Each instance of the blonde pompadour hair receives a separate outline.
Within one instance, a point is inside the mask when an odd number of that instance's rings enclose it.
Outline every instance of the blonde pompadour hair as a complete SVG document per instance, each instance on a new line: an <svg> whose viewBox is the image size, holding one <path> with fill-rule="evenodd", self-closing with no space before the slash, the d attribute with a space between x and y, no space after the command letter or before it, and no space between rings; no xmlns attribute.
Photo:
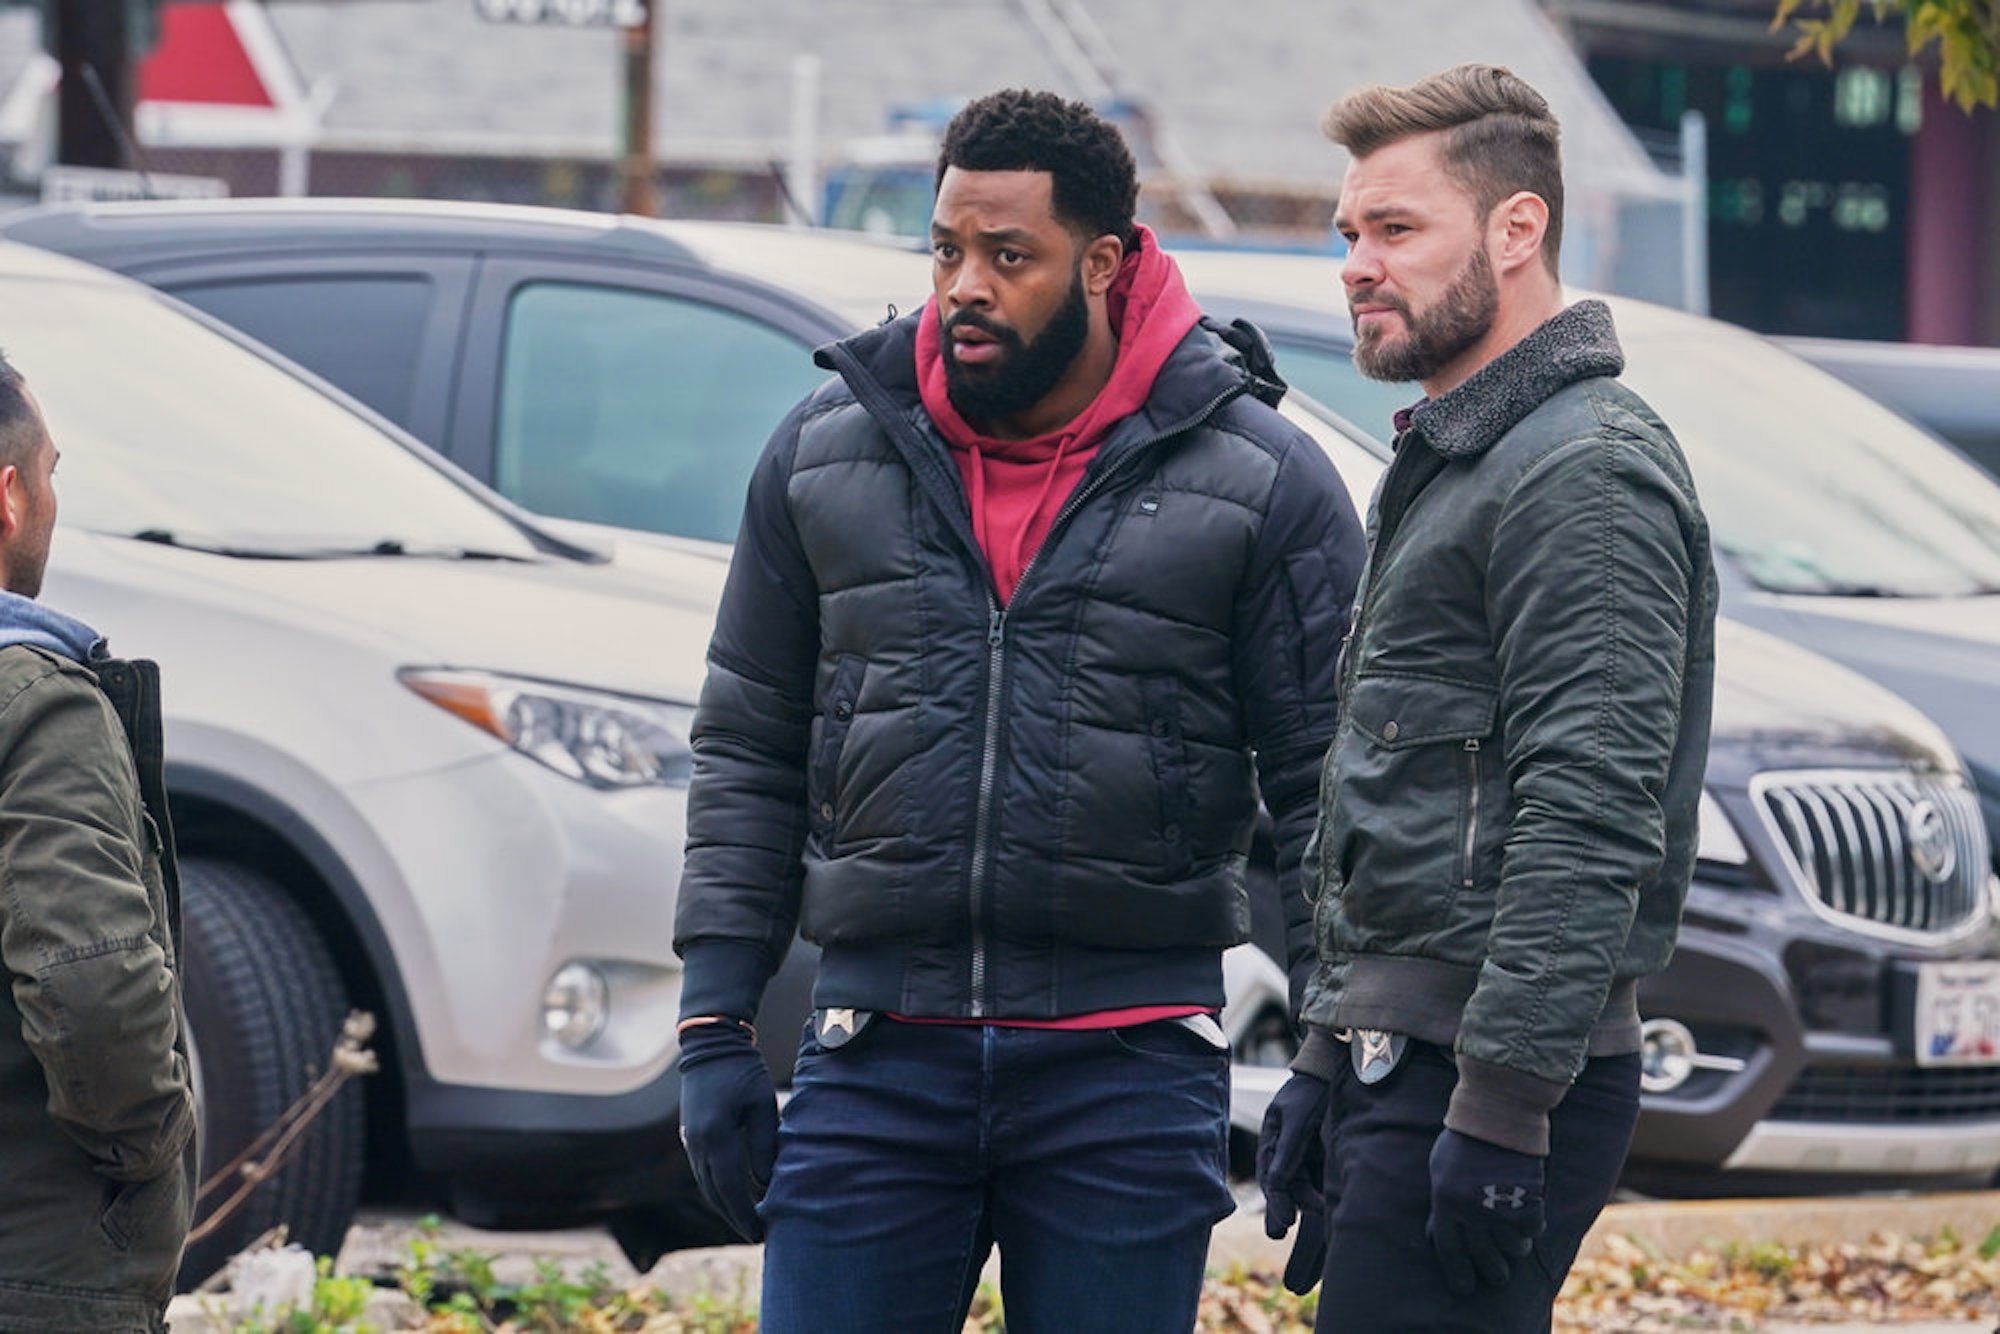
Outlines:
<svg viewBox="0 0 2000 1334"><path fill-rule="evenodd" d="M1321 131L1358 160L1413 135L1441 133L1441 160L1446 173L1469 194L1482 218L1510 195L1525 191L1543 198L1550 216L1540 249L1551 274L1558 270L1564 199L1560 147L1560 126L1543 95L1508 69L1491 64L1463 63L1406 86L1368 85L1341 98L1324 114Z"/></svg>

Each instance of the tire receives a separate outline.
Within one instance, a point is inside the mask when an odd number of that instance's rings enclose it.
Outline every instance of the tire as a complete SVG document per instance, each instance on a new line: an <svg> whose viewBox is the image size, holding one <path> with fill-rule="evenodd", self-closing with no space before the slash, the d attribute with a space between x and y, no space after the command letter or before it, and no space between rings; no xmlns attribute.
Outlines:
<svg viewBox="0 0 2000 1334"><path fill-rule="evenodd" d="M261 873L223 860L191 856L180 861L184 923L183 978L201 1125L200 1169L205 1178L224 1166L299 1097L325 1067L348 1010L347 992L324 942L303 912L274 881ZM205 1238L189 1246L179 1277L184 1290L211 1274L239 1250L282 1222L290 1240L317 1254L337 1255L358 1203L364 1155L364 1104L361 1089L351 1080L315 1118L291 1157ZM235 1192L225 1183L201 1201L196 1226Z"/></svg>

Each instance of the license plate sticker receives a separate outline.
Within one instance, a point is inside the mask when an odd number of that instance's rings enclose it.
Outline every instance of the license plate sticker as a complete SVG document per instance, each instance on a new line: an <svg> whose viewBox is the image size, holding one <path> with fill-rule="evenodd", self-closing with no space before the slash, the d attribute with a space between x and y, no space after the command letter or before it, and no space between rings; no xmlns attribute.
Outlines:
<svg viewBox="0 0 2000 1334"><path fill-rule="evenodd" d="M1915 1012L1915 1053L1919 1066L2000 1065L2000 961L1928 962L1918 966Z"/></svg>

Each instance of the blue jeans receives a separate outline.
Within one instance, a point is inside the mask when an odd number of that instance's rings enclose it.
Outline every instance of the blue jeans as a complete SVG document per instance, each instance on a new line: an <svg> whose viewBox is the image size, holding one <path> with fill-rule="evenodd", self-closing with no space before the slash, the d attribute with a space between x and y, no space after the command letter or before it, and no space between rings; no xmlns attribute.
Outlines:
<svg viewBox="0 0 2000 1334"><path fill-rule="evenodd" d="M1002 1297L1009 1334L1089 1330L1096 1334L1168 1334L1194 1326L1212 1226L1234 1208L1226 1182L1228 1055L1171 1021L1112 1030L1072 1031L903 1023L878 1017L847 1045L828 1051L807 1031L783 1117L775 1174L759 1212L766 1226L761 1324L764 1334L958 1334L990 1248L999 1246Z"/></svg>
<svg viewBox="0 0 2000 1334"><path fill-rule="evenodd" d="M1502 1288L1481 1287L1465 1299L1451 1295L1425 1230L1429 1206L1429 1158L1458 1075L1449 1051L1412 1040L1397 1068L1378 1084L1364 1085L1344 1062L1336 1068L1327 1126L1328 1251L1315 1328L1318 1334L1388 1334L1523 1334L1550 1329L1553 1302L1585 1234L1613 1192L1624 1162L1638 1113L1639 1057L1635 1054L1590 1059L1553 1115L1545 1182L1547 1229Z"/></svg>

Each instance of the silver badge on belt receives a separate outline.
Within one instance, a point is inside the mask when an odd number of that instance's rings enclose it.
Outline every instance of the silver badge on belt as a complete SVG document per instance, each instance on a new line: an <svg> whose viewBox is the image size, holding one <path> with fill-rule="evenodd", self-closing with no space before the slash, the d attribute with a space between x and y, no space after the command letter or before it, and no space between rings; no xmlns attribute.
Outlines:
<svg viewBox="0 0 2000 1334"><path fill-rule="evenodd" d="M1356 1028L1352 1030L1350 1045L1351 1064L1357 1078L1364 1084L1377 1084L1392 1072L1403 1056L1407 1043L1407 1036L1382 1030Z"/></svg>

